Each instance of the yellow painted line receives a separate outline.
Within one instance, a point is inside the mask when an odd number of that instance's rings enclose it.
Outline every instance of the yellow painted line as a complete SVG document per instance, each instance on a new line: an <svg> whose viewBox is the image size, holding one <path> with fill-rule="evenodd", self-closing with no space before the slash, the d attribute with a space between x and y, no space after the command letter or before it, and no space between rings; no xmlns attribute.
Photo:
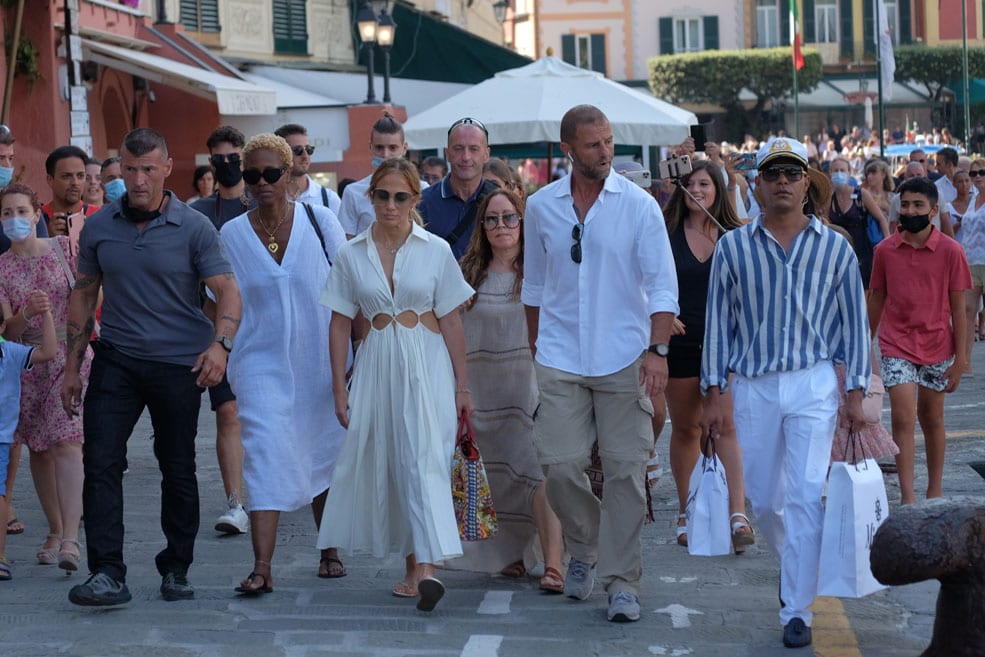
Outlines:
<svg viewBox="0 0 985 657"><path fill-rule="evenodd" d="M840 599L829 597L818 597L812 606L814 616L812 624L813 648L815 657L861 657L858 642Z"/></svg>

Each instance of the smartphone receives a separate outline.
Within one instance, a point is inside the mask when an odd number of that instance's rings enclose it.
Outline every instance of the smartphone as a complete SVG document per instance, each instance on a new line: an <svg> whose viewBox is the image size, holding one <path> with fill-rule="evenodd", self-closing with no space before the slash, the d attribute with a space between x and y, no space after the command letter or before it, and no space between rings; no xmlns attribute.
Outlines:
<svg viewBox="0 0 985 657"><path fill-rule="evenodd" d="M704 151L704 144L710 141L714 141L714 137L711 123L700 123L690 126L690 135L695 144L695 149L698 151Z"/></svg>
<svg viewBox="0 0 985 657"><path fill-rule="evenodd" d="M649 170L640 170L620 172L622 175L642 188L649 190L651 185L651 175Z"/></svg>
<svg viewBox="0 0 985 657"><path fill-rule="evenodd" d="M661 179L677 179L692 172L692 167L690 157L686 155L683 155L659 162L659 171Z"/></svg>
<svg viewBox="0 0 985 657"><path fill-rule="evenodd" d="M66 216L70 253L77 258L79 250L79 242L81 231L85 221L85 216L82 211Z"/></svg>
<svg viewBox="0 0 985 657"><path fill-rule="evenodd" d="M756 153L742 153L736 155L733 159L736 169L740 171L748 171L756 168Z"/></svg>

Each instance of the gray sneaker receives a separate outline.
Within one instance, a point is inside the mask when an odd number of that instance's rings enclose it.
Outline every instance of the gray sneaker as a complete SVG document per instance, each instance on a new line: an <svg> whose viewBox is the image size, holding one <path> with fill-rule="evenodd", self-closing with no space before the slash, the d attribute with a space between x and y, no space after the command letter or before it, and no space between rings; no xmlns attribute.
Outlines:
<svg viewBox="0 0 985 657"><path fill-rule="evenodd" d="M596 564L589 564L575 559L571 559L565 576L564 595L573 599L584 600L590 596L594 588Z"/></svg>
<svg viewBox="0 0 985 657"><path fill-rule="evenodd" d="M609 605L607 615L608 620L612 622L632 622L640 620L640 606L638 596L626 591L619 591L609 597Z"/></svg>

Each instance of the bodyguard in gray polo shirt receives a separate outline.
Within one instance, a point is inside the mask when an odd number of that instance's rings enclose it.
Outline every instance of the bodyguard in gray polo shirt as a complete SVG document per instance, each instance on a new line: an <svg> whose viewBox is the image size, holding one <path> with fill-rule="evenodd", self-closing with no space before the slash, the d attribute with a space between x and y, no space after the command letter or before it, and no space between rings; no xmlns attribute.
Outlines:
<svg viewBox="0 0 985 657"><path fill-rule="evenodd" d="M209 221L163 188L173 166L163 136L143 127L126 134L120 153L122 173L128 193L87 219L80 237L77 280L70 299L67 333L68 354L61 400L68 413L84 412L84 470L83 509L86 525L88 566L92 576L70 590L69 600L78 605L99 606L122 604L132 599L125 582L122 479L127 441L144 407L149 409L154 428L154 449L162 474L161 526L168 543L155 559L162 578L161 593L165 600L189 599L195 595L187 577L199 524L199 503L195 464L195 441L202 390L221 381L241 315L240 294L216 230ZM93 345L95 356L83 405L79 369L94 323L94 313L100 285L104 292L100 338ZM217 300L215 325L202 314L198 283L204 282Z"/></svg>

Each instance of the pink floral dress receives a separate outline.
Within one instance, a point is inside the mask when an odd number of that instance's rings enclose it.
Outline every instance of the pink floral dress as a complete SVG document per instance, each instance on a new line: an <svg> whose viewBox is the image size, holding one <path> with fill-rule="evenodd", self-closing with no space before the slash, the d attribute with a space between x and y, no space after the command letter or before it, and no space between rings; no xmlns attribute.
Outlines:
<svg viewBox="0 0 985 657"><path fill-rule="evenodd" d="M51 361L37 364L30 370L22 373L22 390L19 422L14 438L17 443L26 443L31 451L45 451L55 443L64 441L79 443L83 442L82 415L71 418L63 409L60 396L67 353L64 330L67 319L70 288L65 269L54 250L60 247L65 255L70 269L75 272L75 259L69 253L68 238L61 236L48 241L52 248L42 256L36 257L18 255L10 251L0 255L0 302L6 302L14 312L20 312L26 303L30 292L39 289L45 291L49 296L60 347L58 355ZM84 389L88 381L92 352L88 349L81 370ZM32 317L28 325L28 335L40 335L42 317ZM36 340L27 338L26 343L40 342L40 336Z"/></svg>

